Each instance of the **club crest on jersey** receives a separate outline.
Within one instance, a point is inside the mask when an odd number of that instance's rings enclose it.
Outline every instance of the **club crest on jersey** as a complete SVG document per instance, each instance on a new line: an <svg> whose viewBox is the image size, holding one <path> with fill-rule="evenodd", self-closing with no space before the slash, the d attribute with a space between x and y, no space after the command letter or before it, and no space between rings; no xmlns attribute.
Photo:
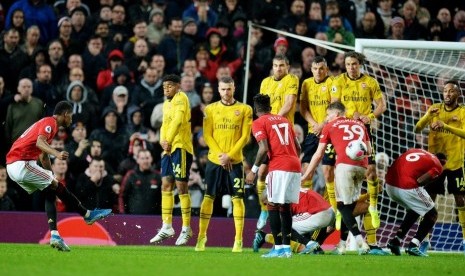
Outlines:
<svg viewBox="0 0 465 276"><path fill-rule="evenodd" d="M321 89L323 92L327 90L327 87L326 86L322 86Z"/></svg>
<svg viewBox="0 0 465 276"><path fill-rule="evenodd" d="M365 89L367 88L367 84L363 82L364 83L361 83L362 88Z"/></svg>
<svg viewBox="0 0 465 276"><path fill-rule="evenodd" d="M235 110L234 113L237 117L238 116L240 115L240 111L239 110Z"/></svg>
<svg viewBox="0 0 465 276"><path fill-rule="evenodd" d="M50 126L46 126L45 129L46 134L47 133L51 133L52 131L52 127Z"/></svg>
<svg viewBox="0 0 465 276"><path fill-rule="evenodd" d="M337 92L337 88L334 86L332 86L331 91L333 93Z"/></svg>

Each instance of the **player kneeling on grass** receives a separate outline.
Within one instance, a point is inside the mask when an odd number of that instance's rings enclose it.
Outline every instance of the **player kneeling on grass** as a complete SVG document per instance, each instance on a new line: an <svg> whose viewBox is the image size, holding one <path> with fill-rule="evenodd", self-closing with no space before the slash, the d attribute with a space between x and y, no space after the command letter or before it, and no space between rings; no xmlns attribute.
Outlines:
<svg viewBox="0 0 465 276"><path fill-rule="evenodd" d="M102 219L111 214L111 209L105 209L87 210L74 195L65 186L54 177L51 169L50 154L61 160L66 160L70 154L65 151L57 151L50 146L51 141L58 131L59 127L69 127L72 120L72 107L67 101L62 101L56 104L53 116L41 119L30 127L15 141L6 157L7 161L7 170L9 177L30 194L37 190L41 190L45 195L45 208L47 215L49 227L51 232L50 245L60 251L71 251L60 236L57 230L57 223L56 196L65 203L65 205L78 212L84 219L87 224L92 224L96 221ZM41 161L42 167L37 164L37 158Z"/></svg>
<svg viewBox="0 0 465 276"><path fill-rule="evenodd" d="M435 155L421 149L410 149L397 158L388 170L386 177L386 192L392 199L407 210L405 217L399 228L395 237L389 242L387 246L394 255L401 255L400 250L401 242L412 226L420 216L423 218L414 237L409 244L406 253L410 255L424 257L429 256L419 250L420 244L435 224L437 217L437 211L434 207L435 203L428 194L424 187L438 177L439 177L443 170L443 166L446 162L446 155L439 153Z"/></svg>

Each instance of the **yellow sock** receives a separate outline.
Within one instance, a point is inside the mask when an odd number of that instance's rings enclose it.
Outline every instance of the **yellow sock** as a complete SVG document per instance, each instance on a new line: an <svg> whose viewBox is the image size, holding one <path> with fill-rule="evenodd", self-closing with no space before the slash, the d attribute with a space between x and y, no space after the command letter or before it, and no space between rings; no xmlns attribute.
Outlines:
<svg viewBox="0 0 465 276"><path fill-rule="evenodd" d="M377 208L378 198L378 179L374 180L367 180L367 186L369 197L369 203L371 207Z"/></svg>
<svg viewBox="0 0 465 276"><path fill-rule="evenodd" d="M375 245L377 244L376 229L373 227L372 220L371 216L369 212L366 212L364 216L363 221L364 221L363 226L365 230L366 234L366 240L369 245Z"/></svg>
<svg viewBox="0 0 465 276"><path fill-rule="evenodd" d="M329 202L331 206L332 206L334 210L337 210L337 203L335 195L335 183L333 182L327 182L326 184L326 188L328 195Z"/></svg>
<svg viewBox="0 0 465 276"><path fill-rule="evenodd" d="M257 180L257 186L256 184L257 189L257 193L259 198L260 198L263 192L266 188L266 184L265 181ZM260 200L259 199L259 203L261 207L261 211L267 211L267 206Z"/></svg>
<svg viewBox="0 0 465 276"><path fill-rule="evenodd" d="M174 199L173 192L171 191L167 192L161 191L162 197L161 212L163 223L168 224L172 224L172 214L174 203Z"/></svg>
<svg viewBox="0 0 465 276"><path fill-rule="evenodd" d="M191 203L190 194L188 193L186 194L180 194L179 196L181 209L182 219L182 226L184 227L188 227L190 226L191 214Z"/></svg>
<svg viewBox="0 0 465 276"><path fill-rule="evenodd" d="M319 230L315 230L312 235L312 237L311 235L312 240L316 241L319 234L321 230L322 229L317 229Z"/></svg>
<svg viewBox="0 0 465 276"><path fill-rule="evenodd" d="M204 238L205 237L212 214L213 210L214 198L209 195L205 195L202 202L200 211L199 222L199 230L198 239Z"/></svg>
<svg viewBox="0 0 465 276"><path fill-rule="evenodd" d="M313 189L313 183L311 179L309 180L304 181L304 183L302 185L303 188Z"/></svg>
<svg viewBox="0 0 465 276"><path fill-rule="evenodd" d="M235 241L242 240L244 224L245 208L244 202L242 198L237 197L233 197L232 201L233 205L233 213L235 228Z"/></svg>
<svg viewBox="0 0 465 276"><path fill-rule="evenodd" d="M463 239L465 240L465 206L461 207L457 207L458 213L459 222L461 226L462 230Z"/></svg>
<svg viewBox="0 0 465 276"><path fill-rule="evenodd" d="M296 242L291 240L290 243L291 251L295 253L299 253L299 249L301 245L300 243ZM305 248L305 245L302 247Z"/></svg>
<svg viewBox="0 0 465 276"><path fill-rule="evenodd" d="M274 244L274 238L272 234L266 234L265 237L265 242L269 243Z"/></svg>

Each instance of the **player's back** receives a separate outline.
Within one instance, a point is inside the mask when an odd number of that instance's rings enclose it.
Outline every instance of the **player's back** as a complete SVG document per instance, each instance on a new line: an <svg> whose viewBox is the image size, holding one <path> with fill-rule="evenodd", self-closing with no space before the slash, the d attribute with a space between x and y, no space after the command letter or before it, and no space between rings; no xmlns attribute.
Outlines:
<svg viewBox="0 0 465 276"><path fill-rule="evenodd" d="M293 172L301 172L300 160L297 153L295 142L295 135L292 124L283 116L270 114L266 114L255 120L252 129L257 142L267 138L269 150L269 171L278 170Z"/></svg>
<svg viewBox="0 0 465 276"><path fill-rule="evenodd" d="M368 144L368 134L367 130L365 126L362 121L347 118L341 117L327 123L323 129L320 138L320 142L328 143L333 144L337 156L336 161L336 165L340 163L365 167L366 168L368 164L368 160L366 157L360 161L356 161L351 159L346 155L345 150L347 146L351 141L356 140L361 140Z"/></svg>
<svg viewBox="0 0 465 276"><path fill-rule="evenodd" d="M296 205L295 203L291 204L292 215L298 214L305 213L315 214L322 211L329 209L331 206L321 195L314 191L309 189L301 189L299 196L299 201Z"/></svg>
<svg viewBox="0 0 465 276"><path fill-rule="evenodd" d="M31 126L15 141L6 157L7 165L17 161L37 160L39 155L40 155L41 151L36 145L38 136L42 135L46 137L47 143L51 144L51 141L56 134L58 130L58 126L55 117L45 117L35 123Z"/></svg>
<svg viewBox="0 0 465 276"><path fill-rule="evenodd" d="M386 177L386 183L403 189L411 189L419 187L417 180L419 177L428 172L432 176L437 176L442 173L443 169L441 164L437 157L429 152L422 149L410 149L401 155L400 155L389 168Z"/></svg>

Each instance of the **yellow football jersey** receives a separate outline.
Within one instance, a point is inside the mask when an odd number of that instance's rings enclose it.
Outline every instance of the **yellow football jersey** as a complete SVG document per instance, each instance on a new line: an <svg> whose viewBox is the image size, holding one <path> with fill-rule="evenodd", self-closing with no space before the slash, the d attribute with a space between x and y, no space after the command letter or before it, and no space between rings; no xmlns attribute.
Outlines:
<svg viewBox="0 0 465 276"><path fill-rule="evenodd" d="M184 92L180 91L170 100L165 100L163 107L163 116L162 125L160 131L160 141L168 141L171 145L171 153L177 148L185 149L189 153L193 154L193 148L191 128L191 111L187 95Z"/></svg>
<svg viewBox="0 0 465 276"><path fill-rule="evenodd" d="M440 152L446 154L447 158L447 162L443 169L454 170L461 168L464 164L465 144L465 140L462 138L444 129L439 131L430 130L428 137L428 150L433 153L438 153ZM438 104L434 104L429 108L439 108L439 111L438 115L431 118L431 123L436 120L440 120L449 125L456 128L465 129L465 107L461 105L450 111L446 111L443 103Z"/></svg>
<svg viewBox="0 0 465 276"><path fill-rule="evenodd" d="M352 118L354 113L357 112L362 115L369 115L372 111L372 102L375 100L382 99L382 93L379 84L375 79L368 75L362 74L360 78L352 80L348 77L347 73L343 73L334 79L331 91L331 96L337 99L346 106L346 115L348 118Z"/></svg>
<svg viewBox="0 0 465 276"><path fill-rule="evenodd" d="M307 79L303 81L300 98L300 102L305 101L307 102L312 116L315 121L320 124L325 121L326 115L326 110L331 101L331 90L333 83L333 78L329 76L325 80L320 83L316 83L313 77ZM308 133L313 133L313 128L311 124L308 124Z"/></svg>
<svg viewBox="0 0 465 276"><path fill-rule="evenodd" d="M278 114L278 113L284 105L286 96L291 95L298 95L299 80L298 77L292 74L288 74L279 80L275 80L273 76L268 77L263 80L261 84L260 93L263 94L269 95L272 109L271 112L273 114ZM291 110L286 117L292 124L294 123L295 103Z"/></svg>
<svg viewBox="0 0 465 276"><path fill-rule="evenodd" d="M243 155L242 150L249 140L251 132L252 116L252 109L249 105L242 103L236 101L233 105L225 105L220 101L216 102L206 106L205 110L205 114L203 122L203 133L206 144L209 147L208 158L213 163L220 165L219 154L223 153L227 153L233 164L241 163L243 160Z"/></svg>

